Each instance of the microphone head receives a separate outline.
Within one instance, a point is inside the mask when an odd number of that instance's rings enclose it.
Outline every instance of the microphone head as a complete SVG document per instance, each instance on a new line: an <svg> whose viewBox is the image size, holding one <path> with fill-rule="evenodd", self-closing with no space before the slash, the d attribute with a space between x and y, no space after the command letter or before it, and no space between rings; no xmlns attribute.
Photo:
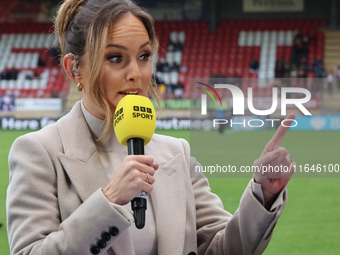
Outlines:
<svg viewBox="0 0 340 255"><path fill-rule="evenodd" d="M142 138L144 141L144 145L149 143L153 135L155 129L156 121L156 117L155 110L151 101L146 97L138 95L125 95L119 102L117 106L115 111L113 124L117 139L123 145L127 145L127 141L132 138Z"/></svg>

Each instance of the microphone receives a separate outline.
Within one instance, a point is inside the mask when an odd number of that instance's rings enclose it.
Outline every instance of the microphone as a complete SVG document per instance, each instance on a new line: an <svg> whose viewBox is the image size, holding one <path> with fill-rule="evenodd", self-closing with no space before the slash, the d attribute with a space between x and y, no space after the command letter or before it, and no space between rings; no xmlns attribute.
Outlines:
<svg viewBox="0 0 340 255"><path fill-rule="evenodd" d="M125 95L119 102L116 108L113 122L115 133L119 143L128 147L128 155L144 155L144 146L149 143L155 130L156 120L155 110L151 101L147 97L136 95ZM134 213L135 226L139 229L142 229L145 225L145 211L147 208L147 195L145 191L143 191L131 201L131 207Z"/></svg>

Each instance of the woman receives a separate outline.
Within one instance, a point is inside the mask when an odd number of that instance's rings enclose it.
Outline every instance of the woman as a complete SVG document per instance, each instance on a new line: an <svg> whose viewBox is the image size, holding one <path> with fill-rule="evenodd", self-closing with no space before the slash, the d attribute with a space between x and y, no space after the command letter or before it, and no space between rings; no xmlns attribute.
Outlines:
<svg viewBox="0 0 340 255"><path fill-rule="evenodd" d="M119 101L125 94L136 94L146 96L148 92L155 95L151 82L151 57L157 50L158 45L151 17L128 0L90 0L84 1L66 0L59 10L55 26L62 52L62 65L71 81L78 83L78 88L83 94L83 100L75 104L71 112L57 122L39 131L22 136L15 141L9 154L10 181L7 200L8 232L11 254L172 254L261 254L269 242L273 228L286 202L285 187L291 174L282 179L266 178L260 175L251 180L241 200L239 209L233 216L224 210L220 199L211 192L205 176L191 176L192 171L198 163L194 158L190 158L190 148L186 141L156 134L145 148L146 155L127 156L127 148L119 144L112 130L112 116ZM278 148L286 129L281 126L255 164L288 165L292 162L284 148ZM143 189L149 195L145 229L137 230L134 225L129 203Z"/></svg>

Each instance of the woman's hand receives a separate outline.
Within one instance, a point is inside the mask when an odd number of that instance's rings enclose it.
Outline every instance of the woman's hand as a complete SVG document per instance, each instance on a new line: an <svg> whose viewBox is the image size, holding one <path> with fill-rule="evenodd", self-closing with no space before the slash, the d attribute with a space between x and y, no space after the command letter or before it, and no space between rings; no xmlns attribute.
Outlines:
<svg viewBox="0 0 340 255"><path fill-rule="evenodd" d="M264 149L264 150L259 159L255 160L253 165L258 167L256 168L260 170L255 172L254 177L255 182L261 184L261 186L264 198L265 207L269 209L282 189L286 186L294 172L296 165L295 163L287 153L287 150L284 148L279 146L282 140L290 125L295 117L295 114L291 114L286 117L286 121L283 123L288 127L280 126L272 138L267 144ZM264 170L263 166L267 167L267 171L261 171ZM276 166L278 171L274 171Z"/></svg>
<svg viewBox="0 0 340 255"><path fill-rule="evenodd" d="M147 194L150 194L153 188L152 185L155 181L154 174L156 169L158 169L158 165L153 163L153 157L145 155L128 155L124 160L117 172L111 180L109 184L104 188L103 192L107 199L111 202L120 205L124 205L131 201L135 197L143 191L147 192ZM148 175L149 173L149 181L148 179Z"/></svg>

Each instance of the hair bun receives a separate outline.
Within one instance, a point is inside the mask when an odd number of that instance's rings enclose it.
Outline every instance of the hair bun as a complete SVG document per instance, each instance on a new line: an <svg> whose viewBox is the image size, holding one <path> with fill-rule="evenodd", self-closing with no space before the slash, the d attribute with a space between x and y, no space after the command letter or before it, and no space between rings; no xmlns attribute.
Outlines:
<svg viewBox="0 0 340 255"><path fill-rule="evenodd" d="M74 19L80 6L86 2L88 0L65 0L59 9L57 13L57 16L55 20L55 34L61 38L64 38L68 31L71 23ZM63 44L60 42L61 45L65 45Z"/></svg>

